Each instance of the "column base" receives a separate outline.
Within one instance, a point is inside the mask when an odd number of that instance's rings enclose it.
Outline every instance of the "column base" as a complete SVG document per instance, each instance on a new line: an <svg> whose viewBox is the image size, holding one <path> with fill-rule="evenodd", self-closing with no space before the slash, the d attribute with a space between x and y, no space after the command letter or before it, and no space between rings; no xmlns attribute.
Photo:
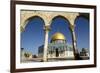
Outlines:
<svg viewBox="0 0 100 73"><path fill-rule="evenodd" d="M47 62L47 59L43 58L42 62L43 60L43 62Z"/></svg>

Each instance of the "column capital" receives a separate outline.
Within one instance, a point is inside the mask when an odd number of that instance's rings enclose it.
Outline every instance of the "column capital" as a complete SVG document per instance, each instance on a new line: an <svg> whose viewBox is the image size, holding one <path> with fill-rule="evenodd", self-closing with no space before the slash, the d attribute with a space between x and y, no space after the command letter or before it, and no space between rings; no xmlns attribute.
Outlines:
<svg viewBox="0 0 100 73"><path fill-rule="evenodd" d="M45 25L43 29L46 31L49 31L51 29L50 26L51 25Z"/></svg>
<svg viewBox="0 0 100 73"><path fill-rule="evenodd" d="M20 28L20 32L23 32L25 30L21 25Z"/></svg>
<svg viewBox="0 0 100 73"><path fill-rule="evenodd" d="M75 27L75 25L70 25L69 27L71 31L74 31Z"/></svg>

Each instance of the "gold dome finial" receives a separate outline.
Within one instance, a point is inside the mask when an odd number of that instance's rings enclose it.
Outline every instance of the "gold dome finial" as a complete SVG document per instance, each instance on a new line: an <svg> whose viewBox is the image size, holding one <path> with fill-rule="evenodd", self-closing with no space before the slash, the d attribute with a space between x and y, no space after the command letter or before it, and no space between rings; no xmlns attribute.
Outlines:
<svg viewBox="0 0 100 73"><path fill-rule="evenodd" d="M56 33L52 36L51 41L58 40L66 40L65 36L61 33L59 32Z"/></svg>

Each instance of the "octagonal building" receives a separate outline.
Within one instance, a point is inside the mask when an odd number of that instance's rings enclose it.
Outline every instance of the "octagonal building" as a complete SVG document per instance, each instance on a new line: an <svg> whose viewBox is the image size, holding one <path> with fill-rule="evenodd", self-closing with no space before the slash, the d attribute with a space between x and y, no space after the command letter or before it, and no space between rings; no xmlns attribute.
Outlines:
<svg viewBox="0 0 100 73"><path fill-rule="evenodd" d="M67 44L67 40L65 36L61 33L60 32L56 32L56 33L52 35L50 42L48 45L47 54L47 59L50 60L69 60L74 59L74 50L71 45L69 45ZM43 58L43 53L44 55L43 51L44 53L44 45L41 45L38 49L38 56L39 58Z"/></svg>

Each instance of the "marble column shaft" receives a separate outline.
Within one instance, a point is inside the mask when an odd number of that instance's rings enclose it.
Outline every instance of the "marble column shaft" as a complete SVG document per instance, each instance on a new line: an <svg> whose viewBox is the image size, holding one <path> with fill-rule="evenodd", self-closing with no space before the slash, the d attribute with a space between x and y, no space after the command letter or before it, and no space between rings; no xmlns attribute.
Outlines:
<svg viewBox="0 0 100 73"><path fill-rule="evenodd" d="M48 26L44 26L45 35L44 48L43 57L43 61L47 61L47 56L48 44L48 38L50 27Z"/></svg>

